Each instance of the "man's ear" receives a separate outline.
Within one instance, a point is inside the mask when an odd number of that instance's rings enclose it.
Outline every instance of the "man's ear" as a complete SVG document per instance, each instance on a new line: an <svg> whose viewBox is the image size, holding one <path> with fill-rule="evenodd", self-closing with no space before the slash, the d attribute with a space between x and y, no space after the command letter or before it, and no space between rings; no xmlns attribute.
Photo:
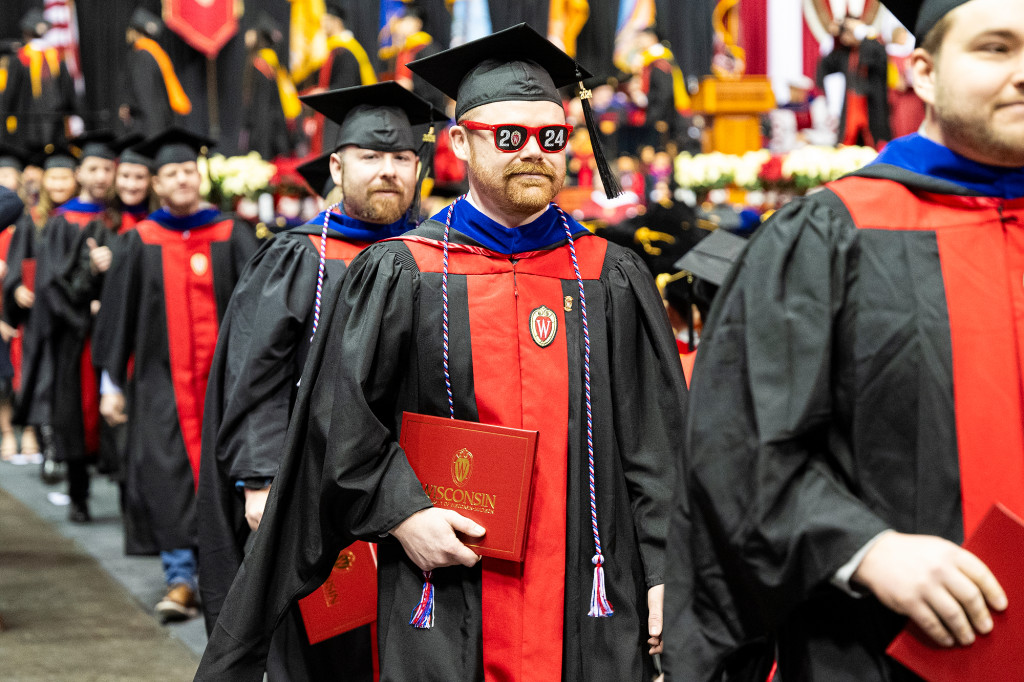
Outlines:
<svg viewBox="0 0 1024 682"><path fill-rule="evenodd" d="M470 143L467 129L459 125L450 128L449 134L452 151L456 158L463 161L468 161L469 153L469 145Z"/></svg>
<svg viewBox="0 0 1024 682"><path fill-rule="evenodd" d="M342 170L342 158L343 150L332 153L329 159L330 172L332 180L336 186L341 186Z"/></svg>
<svg viewBox="0 0 1024 682"><path fill-rule="evenodd" d="M911 55L911 64L913 79L913 88L918 97L927 105L935 105L936 78L937 67L936 62L936 56L920 48L916 48Z"/></svg>

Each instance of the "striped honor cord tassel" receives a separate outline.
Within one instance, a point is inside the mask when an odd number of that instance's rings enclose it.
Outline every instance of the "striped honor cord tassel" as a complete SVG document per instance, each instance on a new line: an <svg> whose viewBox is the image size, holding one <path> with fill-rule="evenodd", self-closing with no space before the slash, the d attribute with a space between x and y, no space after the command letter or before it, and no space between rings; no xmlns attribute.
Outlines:
<svg viewBox="0 0 1024 682"><path fill-rule="evenodd" d="M572 235L565 212L556 205L561 218L568 242L572 262L579 289L580 307L584 345L584 354L583 371L588 454L589 494L592 530L596 552L592 560L595 568L589 617L608 617L613 615L614 611L606 595L605 578L603 566L604 561L597 517L596 486L590 368L590 353L591 349L585 292Z"/></svg>
<svg viewBox="0 0 1024 682"><path fill-rule="evenodd" d="M429 629L433 627L434 621L434 587L431 580L432 575L432 571L423 571L424 585L420 601L412 612L411 616L410 623L414 628L423 629Z"/></svg>

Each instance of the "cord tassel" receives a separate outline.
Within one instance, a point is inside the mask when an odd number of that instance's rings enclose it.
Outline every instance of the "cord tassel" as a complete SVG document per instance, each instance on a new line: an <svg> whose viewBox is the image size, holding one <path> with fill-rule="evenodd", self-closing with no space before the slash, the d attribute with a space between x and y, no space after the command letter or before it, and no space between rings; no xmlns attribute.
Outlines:
<svg viewBox="0 0 1024 682"><path fill-rule="evenodd" d="M433 627L434 619L434 587L431 581L432 571L426 571L422 573L425 581L420 601L412 612L411 616L410 623L414 628L423 629L429 629Z"/></svg>
<svg viewBox="0 0 1024 682"><path fill-rule="evenodd" d="M592 561L595 565L594 581L593 584L590 609L587 616L594 617L608 617L614 614L613 609L606 595L603 565L603 556L598 554L593 557Z"/></svg>

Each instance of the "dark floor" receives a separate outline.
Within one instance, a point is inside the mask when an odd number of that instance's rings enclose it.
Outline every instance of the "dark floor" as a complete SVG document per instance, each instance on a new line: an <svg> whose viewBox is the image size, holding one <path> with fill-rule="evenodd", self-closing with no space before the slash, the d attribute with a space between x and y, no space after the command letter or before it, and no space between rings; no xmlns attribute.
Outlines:
<svg viewBox="0 0 1024 682"><path fill-rule="evenodd" d="M161 626L152 613L152 606L163 594L163 577L158 557L124 557L116 485L105 479L95 478L91 506L93 523L78 525L67 522L67 507L54 505L51 493L65 492L62 484L47 486L39 478L39 466L0 463L0 614L5 628L0 634L0 682L38 682L132 680L141 682L191 680L206 640L201 617L182 624Z"/></svg>

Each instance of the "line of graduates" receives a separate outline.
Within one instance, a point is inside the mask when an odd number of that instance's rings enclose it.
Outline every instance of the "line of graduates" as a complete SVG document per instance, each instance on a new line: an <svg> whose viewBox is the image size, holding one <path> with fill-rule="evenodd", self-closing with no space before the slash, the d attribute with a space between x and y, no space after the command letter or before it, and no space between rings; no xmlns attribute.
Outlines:
<svg viewBox="0 0 1024 682"><path fill-rule="evenodd" d="M199 502L232 500L236 540L199 544L241 562L217 614L196 680L258 680L283 655L291 664L312 659L283 645L298 599L313 592L329 575L341 550L355 540L377 543L378 597L373 674L388 680L651 680L661 651L672 680L917 680L917 674L885 654L889 642L911 620L950 680L963 672L942 650L986 654L978 639L1007 649L991 676L1011 677L1012 633L998 614L1015 608L1003 590L1013 571L996 576L981 559L959 546L996 502L1024 514L1024 451L1021 354L1024 181L1024 7L995 0L892 1L888 4L923 40L913 59L915 87L929 109L921 132L892 141L876 162L777 212L745 247L723 246L735 261L713 296L688 393L666 314L648 271L633 253L593 236L551 202L564 178L564 112L557 89L585 78L583 68L523 25L407 65L456 101L451 147L468 166L469 192L412 231L365 246L331 287L317 287L310 316L308 284L266 288L277 263L314 262L304 237L324 254L327 238L300 233L301 258L263 251L259 293L231 301L242 340L264 302L306 290L301 310L270 317L311 333L285 352L254 339L218 350L220 392L211 391L204 454L216 467L203 468ZM540 434L526 556L521 564L480 558L462 542L486 534L486 528L427 499L399 443L402 411L538 430ZM272 368L291 370L272 395L249 388ZM331 158L332 177L341 181L350 168L352 144ZM334 663L334 677L367 679L365 669ZM239 355L261 368L238 380ZM278 414L273 437L260 429L271 421L257 406ZM273 443L264 469L251 461ZM302 370L280 361L305 353ZM615 195L614 181L601 164L603 184Z"/></svg>
<svg viewBox="0 0 1024 682"><path fill-rule="evenodd" d="M1020 358L1024 197L1024 8L997 0L928 0L888 3L925 40L914 57L915 85L929 108L923 131L891 142L877 162L778 212L743 249L725 245L735 262L708 310L689 393L663 300L639 255L592 234L553 202L564 181L568 134L560 89L590 77L583 67L524 24L406 65L456 102L451 149L466 165L470 191L418 226L413 224L423 148L411 127L445 119L429 103L392 83L326 92L307 101L340 129L334 152L313 162L311 173L340 187L317 219L256 248L251 228L199 205L196 157L204 139L172 130L133 148L151 159L162 207L119 238L108 259L92 234L70 254L95 278L107 262L88 366L102 371L100 411L110 424L129 419L126 511L163 558L169 590L157 609L167 619L194 616L201 589L210 637L196 680L320 679L651 680L663 650L670 680L715 680L838 679L917 680L884 650L909 618L940 648L969 647L982 635L1004 636L992 614L1012 608L999 581L980 559L958 546L996 501L1024 513L1024 381ZM488 530L456 512L432 506L399 443L403 411L539 431L525 559L521 564L480 557L463 544ZM377 623L312 646L305 637L295 602L324 584L342 550L357 539L377 544ZM37 252L34 299L11 292L17 306L57 311L54 259ZM102 171L91 163L78 197L52 224L67 225L94 202ZM610 197L619 189L595 143L599 174Z"/></svg>

